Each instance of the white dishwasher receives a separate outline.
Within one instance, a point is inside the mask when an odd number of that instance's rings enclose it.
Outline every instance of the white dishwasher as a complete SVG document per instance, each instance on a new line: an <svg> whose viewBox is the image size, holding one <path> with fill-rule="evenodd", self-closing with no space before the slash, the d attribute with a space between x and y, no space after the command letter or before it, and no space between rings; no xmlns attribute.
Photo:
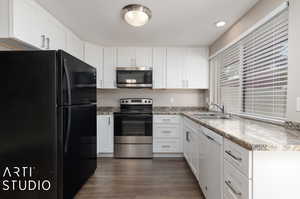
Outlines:
<svg viewBox="0 0 300 199"><path fill-rule="evenodd" d="M205 174L203 175L207 175L201 180L204 180L205 188L204 193L207 199L222 199L223 197L223 137L212 131L204 127L202 127L202 132L203 134L206 151L204 164L204 170Z"/></svg>

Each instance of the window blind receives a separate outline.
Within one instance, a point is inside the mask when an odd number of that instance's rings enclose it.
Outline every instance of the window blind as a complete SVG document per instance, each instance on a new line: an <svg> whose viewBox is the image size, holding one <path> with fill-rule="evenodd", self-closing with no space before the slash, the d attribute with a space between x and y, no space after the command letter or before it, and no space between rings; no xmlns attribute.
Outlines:
<svg viewBox="0 0 300 199"><path fill-rule="evenodd" d="M243 39L242 44L242 112L247 114L279 118L284 118L286 113L287 94L288 66L288 57L287 53L288 49L288 11L284 11Z"/></svg>
<svg viewBox="0 0 300 199"><path fill-rule="evenodd" d="M214 75L217 87L213 90L218 94L219 103L224 104L227 112L244 114L268 118L282 119L286 117L287 92L288 74L288 9L285 9L270 20L259 27L250 33L245 37L216 56L211 60L212 66L210 67L215 67L214 71L218 72L218 75Z"/></svg>
<svg viewBox="0 0 300 199"><path fill-rule="evenodd" d="M241 105L240 94L240 43L237 43L229 48L220 55L222 60L221 63L222 61L220 72L220 94L221 102L225 107L227 112L234 113L238 113L240 110Z"/></svg>

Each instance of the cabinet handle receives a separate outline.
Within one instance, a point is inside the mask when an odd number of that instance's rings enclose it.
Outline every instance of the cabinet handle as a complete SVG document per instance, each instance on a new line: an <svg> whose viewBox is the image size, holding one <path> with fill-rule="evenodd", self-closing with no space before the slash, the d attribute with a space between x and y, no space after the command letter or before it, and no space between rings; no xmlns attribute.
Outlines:
<svg viewBox="0 0 300 199"><path fill-rule="evenodd" d="M162 119L163 121L168 122L171 120L169 119Z"/></svg>
<svg viewBox="0 0 300 199"><path fill-rule="evenodd" d="M41 35L42 41L41 48L45 48L45 42L46 36L45 35Z"/></svg>
<svg viewBox="0 0 300 199"><path fill-rule="evenodd" d="M231 151L227 151L226 149L225 153L232 157L234 159L241 162L242 160L242 158L238 157L237 157L234 155L233 155Z"/></svg>
<svg viewBox="0 0 300 199"><path fill-rule="evenodd" d="M111 124L111 120L109 116L108 124L110 125Z"/></svg>
<svg viewBox="0 0 300 199"><path fill-rule="evenodd" d="M231 181L227 180L229 181L225 181L225 183L235 195L240 196L242 196L242 193L235 190L232 185Z"/></svg>
<svg viewBox="0 0 300 199"><path fill-rule="evenodd" d="M50 38L46 38L47 47L46 48L48 51L50 48Z"/></svg>
<svg viewBox="0 0 300 199"><path fill-rule="evenodd" d="M170 148L170 145L163 145L162 148Z"/></svg>
<svg viewBox="0 0 300 199"><path fill-rule="evenodd" d="M161 131L166 134L170 134L172 132L170 131Z"/></svg>
<svg viewBox="0 0 300 199"><path fill-rule="evenodd" d="M215 139L205 134L204 134L206 138L207 136L207 139L211 140L215 142L216 142Z"/></svg>
<svg viewBox="0 0 300 199"><path fill-rule="evenodd" d="M186 133L186 139L189 143L190 141L190 137L189 136L190 132L188 130Z"/></svg>

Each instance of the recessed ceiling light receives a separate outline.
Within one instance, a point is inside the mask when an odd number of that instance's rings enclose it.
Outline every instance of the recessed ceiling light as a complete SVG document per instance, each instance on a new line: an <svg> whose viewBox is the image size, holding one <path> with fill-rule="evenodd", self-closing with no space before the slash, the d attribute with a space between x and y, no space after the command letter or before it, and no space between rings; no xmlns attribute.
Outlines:
<svg viewBox="0 0 300 199"><path fill-rule="evenodd" d="M226 22L224 21L219 21L215 23L216 27L222 27L226 25Z"/></svg>
<svg viewBox="0 0 300 199"><path fill-rule="evenodd" d="M134 26L135 27L139 27L144 25L147 23L148 23L152 16L151 10L148 8L144 6L137 4L132 4L125 6L122 10L122 16L125 21L130 25Z"/></svg>

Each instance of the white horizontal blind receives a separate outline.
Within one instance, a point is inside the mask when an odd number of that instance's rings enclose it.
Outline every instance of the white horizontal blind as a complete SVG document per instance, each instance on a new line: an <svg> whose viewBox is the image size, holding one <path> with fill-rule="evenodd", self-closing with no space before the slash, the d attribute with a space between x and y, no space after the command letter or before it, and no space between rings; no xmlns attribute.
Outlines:
<svg viewBox="0 0 300 199"><path fill-rule="evenodd" d="M240 90L240 60L241 56L240 55L240 43L237 43L229 48L219 55L220 56L222 57L222 62L220 70L220 94L221 102L225 107L227 112L234 113L239 113L241 107Z"/></svg>
<svg viewBox="0 0 300 199"><path fill-rule="evenodd" d="M288 65L288 11L286 10L281 13L265 24L250 34L241 41L242 45L242 102L241 113L266 117L285 118L286 111L287 95Z"/></svg>

